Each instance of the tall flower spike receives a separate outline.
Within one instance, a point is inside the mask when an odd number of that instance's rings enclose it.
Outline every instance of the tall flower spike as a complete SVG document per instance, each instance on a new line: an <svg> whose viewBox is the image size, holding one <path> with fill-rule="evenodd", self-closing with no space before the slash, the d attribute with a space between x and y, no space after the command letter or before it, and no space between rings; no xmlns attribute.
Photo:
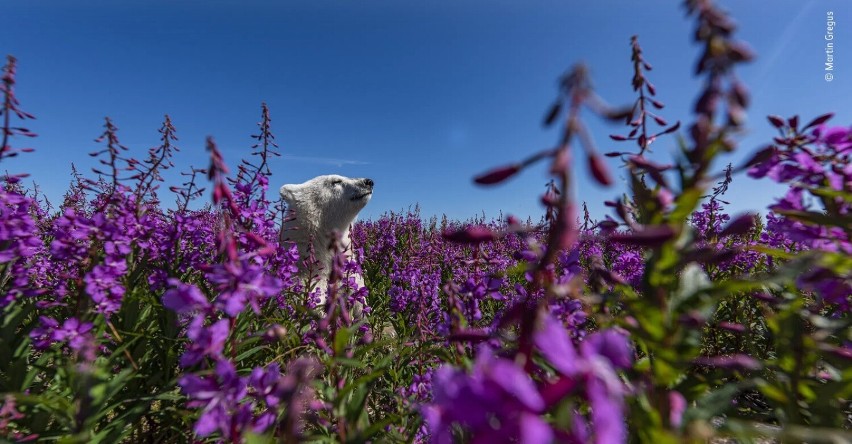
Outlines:
<svg viewBox="0 0 852 444"><path fill-rule="evenodd" d="M177 141L176 131L169 116L165 114L163 124L159 130L161 143L157 146L149 149L148 158L140 164L136 164L137 173L134 177L138 183L136 193L137 201L141 201L146 195L150 193L152 198L156 198L157 182L163 182L161 171L166 170L174 166L172 158L179 149L173 142Z"/></svg>
<svg viewBox="0 0 852 444"><path fill-rule="evenodd" d="M37 135L28 129L23 127L12 127L11 115L15 114L19 120L35 119L35 117L19 108L19 102L15 94L14 87L16 83L17 59L13 56L9 55L7 58L7 63L2 70L2 80L0 83L0 90L3 96L3 105L0 111L0 115L3 119L2 136L2 144L0 144L0 162L5 158L17 156L18 152L32 152L33 148L27 148L13 149L9 143L10 138L14 136L34 137ZM0 176L0 180L20 178L27 175L13 175L11 176Z"/></svg>
<svg viewBox="0 0 852 444"><path fill-rule="evenodd" d="M277 150L278 146L275 142L275 137L271 130L271 119L268 106L265 102L261 104L262 112L261 121L257 124L260 130L258 134L250 136L258 142L252 145L253 151L250 155L260 157L259 165L243 159L238 169L238 174L236 179L229 181L237 188L238 199L241 205L248 205L249 201L257 198L261 203L266 204L266 192L268 185L268 177L272 174L268 164L269 158L280 156L280 152Z"/></svg>
<svg viewBox="0 0 852 444"><path fill-rule="evenodd" d="M121 144L117 136L118 128L109 117L105 117L104 132L94 141L98 143L106 142L106 147L99 151L92 152L88 155L92 157L106 156L98 160L100 164L109 168L106 172L97 168L92 168L93 172L101 177L97 180L87 179L85 180L87 188L97 191L104 186L106 186L105 192L109 195L111 199L120 191L121 186L120 181L127 179L121 176L122 172L132 170L134 161L130 161L122 156L122 152L127 151L127 147ZM109 182L104 184L100 183L104 175ZM110 204L111 200L104 203Z"/></svg>
<svg viewBox="0 0 852 444"><path fill-rule="evenodd" d="M649 103L652 108L661 109L665 107L663 103L651 97L656 95L656 88L648 81L645 72L651 70L651 65L644 59L643 52L638 40L638 36L635 35L631 37L632 58L634 73L632 80L632 87L638 96L626 120L631 129L627 135L610 135L611 139L617 141L635 141L639 147L639 156L650 150L650 146L659 136L676 131L680 125L679 121L670 126L664 118L658 115L648 107ZM650 131L648 123L649 116L655 123L663 128L655 132Z"/></svg>

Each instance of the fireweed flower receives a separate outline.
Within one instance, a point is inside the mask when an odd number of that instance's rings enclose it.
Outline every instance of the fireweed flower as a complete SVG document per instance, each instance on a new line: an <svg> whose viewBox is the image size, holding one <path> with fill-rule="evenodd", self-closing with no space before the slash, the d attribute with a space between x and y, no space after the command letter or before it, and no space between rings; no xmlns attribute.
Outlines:
<svg viewBox="0 0 852 444"><path fill-rule="evenodd" d="M724 212L719 201L715 199L711 199L710 201L706 202L701 205L701 210L694 212L691 217L691 223L699 239L705 239L718 234L722 231L721 227L730 220L730 216Z"/></svg>
<svg viewBox="0 0 852 444"><path fill-rule="evenodd" d="M184 283L171 277L168 282L172 287L163 294L162 301L164 306L178 313L189 313L195 311L204 311L210 308L210 304L208 300L196 286Z"/></svg>
<svg viewBox="0 0 852 444"><path fill-rule="evenodd" d="M199 315L192 319L187 329L187 336L189 340L188 346L186 352L180 357L180 365L183 367L190 367L200 362L206 357L217 358L221 358L224 346L229 334L229 323L227 319L222 319L208 326L204 326L205 320L205 316Z"/></svg>
<svg viewBox="0 0 852 444"><path fill-rule="evenodd" d="M684 396L680 393L676 391L671 391L669 394L669 405L671 405L669 419L670 423L675 427L680 427L682 423L683 415L687 407L687 402Z"/></svg>
<svg viewBox="0 0 852 444"><path fill-rule="evenodd" d="M537 332L534 338L536 346L552 366L562 375L577 384L582 384L586 398L591 408L592 429L594 433L596 443L609 443L626 442L627 433L624 417L625 407L624 403L625 387L615 370L630 368L633 360L633 351L625 335L611 330L598 332L589 336L583 341L578 353L560 322L551 316L547 316L544 320L542 328ZM585 427L575 428L584 431ZM559 384L552 386L558 389Z"/></svg>
<svg viewBox="0 0 852 444"><path fill-rule="evenodd" d="M813 209L815 203L821 201L808 190L813 187L819 187L848 192L852 187L852 162L850 164L852 132L850 128L830 128L820 123L807 136L808 147L802 147L800 143L779 138L775 140L783 146L774 152L773 156L753 166L749 171L750 176L758 178L766 176L777 182L789 184L788 191L769 208L780 215L770 214L767 218L767 228L760 241L782 248L808 249L852 254L852 241L842 227L820 225L782 216L785 212L828 211L828 204ZM850 305L849 294L849 284L842 278L818 269L801 276L798 281L799 286L818 295L822 300L835 305L845 312ZM838 197L831 204L831 214L852 214L852 204ZM828 117L823 116L814 122L824 122ZM780 128L785 127L782 120Z"/></svg>
<svg viewBox="0 0 852 444"><path fill-rule="evenodd" d="M178 383L189 398L188 407L203 409L194 427L195 434L204 437L219 432L222 438L229 440L239 438L239 435L248 429L256 433L264 433L277 419L279 405L287 405L287 415L292 415L289 426L295 429L287 431L292 435L298 434L300 427L298 416L304 412L312 395L311 390L304 386L317 366L312 360L300 359L291 364L286 375L282 375L277 364L253 368L249 376L239 377L233 364L226 360L217 360L213 374L202 376L188 374L181 378Z"/></svg>
<svg viewBox="0 0 852 444"><path fill-rule="evenodd" d="M0 436L18 443L34 441L39 437L35 434L25 435L16 429L13 423L26 418L24 414L17 410L17 405L15 397L10 394L6 394L0 406Z"/></svg>
<svg viewBox="0 0 852 444"><path fill-rule="evenodd" d="M81 262L87 255L89 242L89 226L91 222L88 218L73 209L69 208L54 222L52 233L53 240L50 246L50 252L53 257L60 260L67 260L77 262Z"/></svg>
<svg viewBox="0 0 852 444"><path fill-rule="evenodd" d="M396 269L391 275L391 286L387 293L390 298L390 308L392 312L405 314L408 318L426 328L433 331L444 321L443 310L441 304L441 298L439 290L441 285L441 276L438 270L432 271L423 269L414 265L409 265L402 267L395 267Z"/></svg>
<svg viewBox="0 0 852 444"><path fill-rule="evenodd" d="M840 313L849 313L852 308L852 285L847 279L837 276L825 269L817 268L800 277L796 282L799 287L816 293L825 301L838 307Z"/></svg>
<svg viewBox="0 0 852 444"><path fill-rule="evenodd" d="M481 277L478 279L474 277L469 277L458 287L458 295L461 299L465 317L469 320L478 321L482 319L482 313L480 309L480 303L485 297L488 290Z"/></svg>
<svg viewBox="0 0 852 444"><path fill-rule="evenodd" d="M0 247L0 263L9 262L17 258L28 258L34 255L42 242L37 235L36 223L30 212L37 205L28 197L0 188Z"/></svg>
<svg viewBox="0 0 852 444"><path fill-rule="evenodd" d="M81 322L76 318L69 318L61 324L51 317L39 316L39 326L30 331L30 337L36 350L46 350L54 345L66 346L84 362L92 362L95 358L95 340L92 334L93 324L89 322Z"/></svg>
<svg viewBox="0 0 852 444"><path fill-rule="evenodd" d="M28 284L31 273L28 269L29 264L40 250L42 243L38 235L35 219L31 215L32 207L39 207L30 199L15 192L0 188L0 265L7 264L7 282L0 290L0 309L22 296L34 294Z"/></svg>
<svg viewBox="0 0 852 444"><path fill-rule="evenodd" d="M108 317L119 310L125 290L121 280L128 269L124 259L97 265L84 277L85 289L95 303L95 311Z"/></svg>
<svg viewBox="0 0 852 444"><path fill-rule="evenodd" d="M557 257L559 265L562 271L561 271L558 283L562 284L566 283L574 277L582 272L582 268L579 260L580 254L580 248L575 248L570 251L560 251Z"/></svg>
<svg viewBox="0 0 852 444"><path fill-rule="evenodd" d="M267 275L263 264L244 259L236 262L227 262L223 264L212 265L207 267L207 277L219 293L213 304L231 317L235 317L244 310L245 306L249 304L255 313L259 315L261 305L277 294L281 289L282 285L280 279Z"/></svg>
<svg viewBox="0 0 852 444"><path fill-rule="evenodd" d="M432 395L433 391L432 386L434 371L433 369L427 369L422 373L418 373L413 376L412 382L409 386L400 388L399 392L402 397L417 404L424 404L432 400Z"/></svg>
<svg viewBox="0 0 852 444"><path fill-rule="evenodd" d="M630 368L633 360L633 350L625 335L610 329L590 335L577 351L564 327L554 316L548 315L534 338L535 346L560 375L554 383L537 388L529 375L512 361L497 356L486 346L480 347L471 374L448 366L440 367L432 376L432 402L421 409L431 434L432 443L452 443L452 425L457 424L470 433L475 442L502 442L515 439L521 442L552 442L555 433L540 416L552 403L579 389L591 407L591 428L579 413L572 431L574 439L583 442L592 434L596 443L626 442L626 432L624 396L627 390L615 370Z"/></svg>
<svg viewBox="0 0 852 444"><path fill-rule="evenodd" d="M51 260L57 268L57 275L78 278L82 272L85 290L95 303L95 311L108 317L118 311L125 293L124 285L122 281L127 271L127 258L135 245L140 248L139 255L143 257L151 257L152 230L145 225L151 219L146 216L137 217L131 203L118 191L109 197L109 208L96 212L89 217L83 212L67 207L61 216L57 218L50 231L53 238L50 247ZM56 279L53 293L61 299L69 292L69 279ZM90 269L82 266L94 262Z"/></svg>
<svg viewBox="0 0 852 444"><path fill-rule="evenodd" d="M59 322L52 318L44 316L39 316L40 326L33 329L30 333L30 337L33 341L34 348L38 350L45 350L57 341L52 337L54 333L59 326Z"/></svg>
<svg viewBox="0 0 852 444"><path fill-rule="evenodd" d="M587 319L587 315L583 308L582 304L579 300L568 298L562 298L550 304L550 312L555 318L559 319L568 332L572 339L582 339L586 334L585 326Z"/></svg>
<svg viewBox="0 0 852 444"><path fill-rule="evenodd" d="M255 389L255 395L264 401L268 406L273 407L278 405L281 395L278 390L278 384L281 377L280 367L274 363L265 368L257 367L252 370L249 380L251 384Z"/></svg>
<svg viewBox="0 0 852 444"><path fill-rule="evenodd" d="M611 271L621 276L628 281L634 286L638 286L644 273L644 259L640 249L619 245L614 247L615 251L611 268Z"/></svg>
<svg viewBox="0 0 852 444"><path fill-rule="evenodd" d="M257 417L254 421L253 428L255 432L261 433L274 423L277 417L277 410L275 410L284 395L286 390L282 385L282 378L278 364L271 364L265 368L261 367L255 367L252 371L248 379L249 386L253 388L253 396L266 405L270 409Z"/></svg>
<svg viewBox="0 0 852 444"><path fill-rule="evenodd" d="M66 342L71 349L75 351L80 351L92 340L89 333L93 328L93 324L89 322L81 322L75 318L70 318L63 323L62 327L54 331L52 338L57 341Z"/></svg>
<svg viewBox="0 0 852 444"><path fill-rule="evenodd" d="M844 127L830 127L823 124L815 127L812 133L813 138L818 142L823 144L838 153L845 153L852 150L852 128Z"/></svg>
<svg viewBox="0 0 852 444"><path fill-rule="evenodd" d="M234 439L239 436L232 436L234 432L240 433L252 420L251 404L242 402L246 397L247 391L246 378L239 377L232 363L226 360L219 360L216 364L214 374L202 377L190 373L182 377L178 382L182 390L189 399L187 406L191 408L202 408L202 412L193 429L197 435L203 437L219 432L224 439Z"/></svg>
<svg viewBox="0 0 852 444"><path fill-rule="evenodd" d="M355 276L361 276L363 272L359 263L354 260L347 260L343 263L342 276L340 283L340 289L346 296L347 307L352 307L358 304L361 306L361 314L370 314L371 308L366 301L369 295L369 291L367 287L360 284Z"/></svg>
<svg viewBox="0 0 852 444"><path fill-rule="evenodd" d="M503 442L514 439L527 443L550 443L553 438L553 432L548 424L539 417L545 406L543 400L531 378L512 361L495 356L489 348L483 346L479 351L471 374L447 366L437 370L433 377L433 403L423 408L423 413L431 434L432 442L441 444L453 442L451 427L455 422L472 433L474 442Z"/></svg>
<svg viewBox="0 0 852 444"><path fill-rule="evenodd" d="M592 334L582 342L581 347L582 355L588 358L599 356L606 358L613 367L624 370L630 368L632 365L634 355L632 347L624 334L611 329L597 332Z"/></svg>

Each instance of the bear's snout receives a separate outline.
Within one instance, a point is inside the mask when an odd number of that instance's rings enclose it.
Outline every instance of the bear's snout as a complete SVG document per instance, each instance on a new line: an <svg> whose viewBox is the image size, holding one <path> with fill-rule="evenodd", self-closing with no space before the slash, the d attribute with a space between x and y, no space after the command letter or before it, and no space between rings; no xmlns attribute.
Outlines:
<svg viewBox="0 0 852 444"><path fill-rule="evenodd" d="M361 180L363 184L371 189L373 188L374 182L373 180L368 178L365 178Z"/></svg>

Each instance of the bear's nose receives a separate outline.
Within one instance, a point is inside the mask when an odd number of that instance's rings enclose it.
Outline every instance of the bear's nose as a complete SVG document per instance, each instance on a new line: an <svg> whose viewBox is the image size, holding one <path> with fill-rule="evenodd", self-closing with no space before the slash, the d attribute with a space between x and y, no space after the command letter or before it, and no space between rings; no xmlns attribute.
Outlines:
<svg viewBox="0 0 852 444"><path fill-rule="evenodd" d="M374 183L374 182L372 179L366 178L361 181L365 184L365 185L371 188L373 187Z"/></svg>

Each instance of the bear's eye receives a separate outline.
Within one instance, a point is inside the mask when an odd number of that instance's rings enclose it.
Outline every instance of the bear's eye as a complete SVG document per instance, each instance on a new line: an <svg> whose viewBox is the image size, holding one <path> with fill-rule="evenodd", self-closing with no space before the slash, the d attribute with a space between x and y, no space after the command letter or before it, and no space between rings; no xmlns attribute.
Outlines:
<svg viewBox="0 0 852 444"><path fill-rule="evenodd" d="M336 179L330 182L331 185L333 186L337 185L342 184L342 180Z"/></svg>

